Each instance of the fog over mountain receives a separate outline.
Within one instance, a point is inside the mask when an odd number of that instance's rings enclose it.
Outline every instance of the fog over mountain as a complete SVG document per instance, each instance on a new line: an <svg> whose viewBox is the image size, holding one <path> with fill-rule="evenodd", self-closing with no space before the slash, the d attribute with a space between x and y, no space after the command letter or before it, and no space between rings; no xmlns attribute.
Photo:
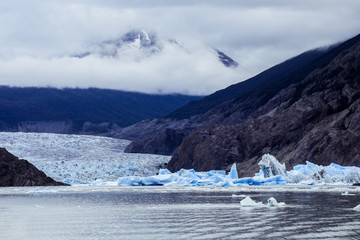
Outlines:
<svg viewBox="0 0 360 240"><path fill-rule="evenodd" d="M83 0L67 1L30 1L15 0L0 2L0 85L8 85L12 86L93 87L152 93L171 93L175 92L206 95L248 78L272 66L307 50L345 40L359 32L360 20L359 14L360 2L356 0L287 1L283 0L271 1L204 1L173 1L157 0L153 1L137 0L129 2L119 1L87 1ZM133 30L145 30L151 39L153 32L161 44L157 53L147 58L140 57L131 51L122 52L122 58L107 57L91 54L85 57L75 57L96 49L99 44L105 47ZM238 64L237 68L226 68L214 55L226 54Z"/></svg>

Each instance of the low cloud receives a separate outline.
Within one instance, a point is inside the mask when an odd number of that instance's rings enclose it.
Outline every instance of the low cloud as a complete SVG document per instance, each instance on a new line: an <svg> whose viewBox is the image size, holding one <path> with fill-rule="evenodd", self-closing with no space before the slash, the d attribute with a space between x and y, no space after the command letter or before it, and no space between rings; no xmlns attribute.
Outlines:
<svg viewBox="0 0 360 240"><path fill-rule="evenodd" d="M342 1L326 0L312 1L308 0L296 1L279 0L273 1L236 1L232 0L216 1L211 0L187 1L148 0L120 1L87 1L83 0L45 1L33 1L15 0L0 2L0 85L25 86L88 87L108 88L147 92L178 92L194 94L207 94L248 78L284 60L309 49L338 42L360 33L360 2L356 0L346 0ZM144 59L100 57L95 55L80 59L71 56L76 53L82 52L103 41L119 38L123 34L134 29L143 29L157 33L158 37L164 41L171 38L182 42L189 52L167 46L160 53ZM239 63L238 69L225 68L213 55L212 48L220 49Z"/></svg>
<svg viewBox="0 0 360 240"><path fill-rule="evenodd" d="M44 59L29 57L19 57L0 61L1 82L6 85L17 86L39 86L68 87L78 87L82 88L93 87L118 89L151 93L173 93L178 92L190 94L198 94L203 95L227 86L238 81L241 74L240 69L226 68L217 58L216 52L210 48L205 46L190 53L177 48L172 48L168 46L163 49L160 53L147 57L136 60L131 56L113 57L102 57L95 55L91 55L84 58L68 57Z"/></svg>

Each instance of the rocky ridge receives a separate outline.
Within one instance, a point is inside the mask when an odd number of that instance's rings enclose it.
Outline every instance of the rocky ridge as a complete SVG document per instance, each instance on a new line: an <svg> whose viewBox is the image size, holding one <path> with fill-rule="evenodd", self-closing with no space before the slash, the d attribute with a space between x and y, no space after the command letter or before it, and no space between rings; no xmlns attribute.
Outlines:
<svg viewBox="0 0 360 240"><path fill-rule="evenodd" d="M46 176L45 173L39 170L33 165L26 160L20 159L10 153L4 148L0 148L0 187L19 186L55 186L68 185L63 183L54 181L52 178Z"/></svg>

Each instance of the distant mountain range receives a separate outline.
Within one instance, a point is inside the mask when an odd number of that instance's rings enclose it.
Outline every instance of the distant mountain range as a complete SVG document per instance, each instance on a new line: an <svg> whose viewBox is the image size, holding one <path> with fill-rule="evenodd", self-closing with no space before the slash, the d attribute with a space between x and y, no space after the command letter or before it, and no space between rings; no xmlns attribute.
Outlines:
<svg viewBox="0 0 360 240"><path fill-rule="evenodd" d="M189 52L190 50L185 46L178 41L174 39L159 39L155 32L149 33L143 30L135 30L126 33L117 39L113 39L100 42L92 45L87 51L75 54L73 56L80 58L84 58L90 56L110 57L117 58L129 57L135 60L140 60L146 58L150 58L154 55L162 52L165 47L170 45L177 48L182 51ZM225 67L236 68L238 65L238 63L219 49L208 47L208 51L213 52L214 58L218 58L219 61L223 63Z"/></svg>
<svg viewBox="0 0 360 240"><path fill-rule="evenodd" d="M192 100L198 99L201 97L176 94L160 95L92 88L86 89L75 89L37 88L25 88L0 86L0 131L22 131L64 133L107 133L113 129L130 125L145 119L159 117L170 112Z"/></svg>
<svg viewBox="0 0 360 240"><path fill-rule="evenodd" d="M247 176L255 173L258 169L257 164L263 154L269 153L275 156L289 168L310 161L320 165L335 164L360 166L360 123L360 34L352 39L328 48L316 49L302 54L273 67L246 81L235 84L199 100L191 102L162 118L142 121L134 125L118 130L114 137L140 138L129 145L126 151L168 154L174 154L167 168L172 171L193 168L198 171L205 171L213 169L229 169L232 164L236 162L240 176Z"/></svg>

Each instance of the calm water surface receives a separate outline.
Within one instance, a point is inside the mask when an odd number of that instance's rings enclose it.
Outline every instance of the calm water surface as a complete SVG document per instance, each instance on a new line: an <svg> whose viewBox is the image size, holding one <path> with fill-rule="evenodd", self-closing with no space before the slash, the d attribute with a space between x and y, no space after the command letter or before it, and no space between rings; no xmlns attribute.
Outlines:
<svg viewBox="0 0 360 240"><path fill-rule="evenodd" d="M281 189L269 192L267 188L257 190L241 188L222 189L206 188L174 188L154 187L140 188L101 187L59 188L4 188L0 190L0 239L31 239L67 239L185 239L360 239L360 212L352 209L360 203L360 192L356 191L351 195L341 195L341 189L330 191ZM266 207L258 208L241 208L239 202L245 196L250 196L253 200L265 202L269 197L274 197L279 201L287 203L285 207L271 208Z"/></svg>

